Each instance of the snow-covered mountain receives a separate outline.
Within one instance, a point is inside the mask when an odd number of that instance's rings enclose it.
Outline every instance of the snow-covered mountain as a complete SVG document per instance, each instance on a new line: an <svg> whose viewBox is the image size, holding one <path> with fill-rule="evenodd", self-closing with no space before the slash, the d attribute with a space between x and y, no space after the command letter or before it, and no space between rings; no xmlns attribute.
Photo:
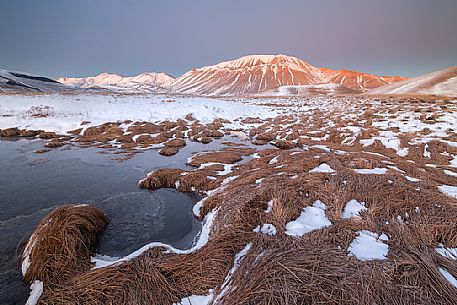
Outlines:
<svg viewBox="0 0 457 305"><path fill-rule="evenodd" d="M174 91L182 93L206 95L241 95L260 94L266 92L270 92L285 86L336 84L343 89L356 92L360 92L405 79L400 77L386 77L346 70L334 70L316 67L298 58L284 55L249 55L236 60L224 62L212 66L208 66L192 70L177 78L171 85Z"/></svg>
<svg viewBox="0 0 457 305"><path fill-rule="evenodd" d="M457 96L457 66L454 66L418 77L409 79L399 82L383 86L369 91L368 94L429 94L453 96Z"/></svg>
<svg viewBox="0 0 457 305"><path fill-rule="evenodd" d="M0 92L54 92L69 91L73 89L52 79L45 77L23 72L10 71L6 70L0 69Z"/></svg>
<svg viewBox="0 0 457 305"><path fill-rule="evenodd" d="M51 79L27 74L11 74L12 72L4 72L3 84L0 88L7 87L11 89L49 91L74 90L106 91L126 93L170 93L204 95L296 95L319 94L354 94L364 92L388 84L404 80L402 77L379 76L360 72L345 70L336 70L316 67L298 58L284 55L251 55L234 60L191 70L176 79L164 73L144 73L137 76L126 77L115 74L103 73L93 77L77 78L61 77L55 81ZM39 86L31 82L40 82Z"/></svg>
<svg viewBox="0 0 457 305"><path fill-rule="evenodd" d="M164 73L155 73L143 73L137 76L130 77L126 77L115 74L102 73L94 77L78 78L74 78L62 77L57 79L59 82L79 88L102 88L118 92L141 93L159 93L168 91L169 86L174 80L174 78Z"/></svg>

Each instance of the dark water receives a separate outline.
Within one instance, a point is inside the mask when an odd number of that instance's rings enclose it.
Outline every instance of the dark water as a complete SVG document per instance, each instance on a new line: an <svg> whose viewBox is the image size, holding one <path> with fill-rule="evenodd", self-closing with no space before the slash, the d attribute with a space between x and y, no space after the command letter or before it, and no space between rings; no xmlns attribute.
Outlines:
<svg viewBox="0 0 457 305"><path fill-rule="evenodd" d="M17 259L24 244L40 220L54 208L66 203L88 203L102 209L112 221L100 238L97 252L104 255L123 256L152 241L161 241L182 249L190 247L201 226L192 215L191 208L200 199L195 196L184 194L171 189L163 189L155 191L138 190L137 181L156 168L169 167L185 168L186 159L194 152L205 149L212 149L217 143L205 146L196 143L187 146L173 157L164 157L151 150L138 154L129 160L121 162L109 159L115 155L100 154L100 150L93 148L80 149L76 148L54 150L44 154L36 154L32 151L42 147L43 142L26 140L8 141L0 140L0 304L24 304L28 296L29 288L22 281Z"/></svg>

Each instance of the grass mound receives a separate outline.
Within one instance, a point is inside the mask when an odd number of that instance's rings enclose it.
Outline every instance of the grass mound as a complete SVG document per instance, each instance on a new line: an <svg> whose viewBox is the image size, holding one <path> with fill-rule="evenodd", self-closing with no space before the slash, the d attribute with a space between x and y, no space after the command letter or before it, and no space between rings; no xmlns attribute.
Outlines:
<svg viewBox="0 0 457 305"><path fill-rule="evenodd" d="M58 283L75 274L88 270L90 266L90 257L95 247L98 234L103 230L108 223L108 220L104 214L95 208L83 205L69 205L57 208L47 215L39 224L33 233L21 257L24 280L27 282L38 280L48 283Z"/></svg>

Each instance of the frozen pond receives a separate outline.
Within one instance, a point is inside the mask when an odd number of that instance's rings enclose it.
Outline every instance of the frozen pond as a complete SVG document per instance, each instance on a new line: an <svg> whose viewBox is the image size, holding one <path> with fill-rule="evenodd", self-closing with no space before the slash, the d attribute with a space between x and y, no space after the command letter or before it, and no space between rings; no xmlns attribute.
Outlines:
<svg viewBox="0 0 457 305"><path fill-rule="evenodd" d="M100 237L97 252L104 255L123 256L152 241L161 241L182 249L190 248L202 225L192 216L192 207L200 198L195 195L180 193L172 189L162 189L155 191L140 190L137 186L137 181L156 168L171 167L185 168L185 162L193 152L212 147L192 142L173 157L163 157L153 150L145 151L128 160L122 162L110 159L119 155L99 153L103 151L95 148L60 148L41 155L32 152L36 149L42 148L43 142L39 140L0 140L0 304L24 304L28 296L29 289L28 285L23 284L17 261L22 247L40 220L55 207L68 203L87 203L102 209L111 221L107 228Z"/></svg>

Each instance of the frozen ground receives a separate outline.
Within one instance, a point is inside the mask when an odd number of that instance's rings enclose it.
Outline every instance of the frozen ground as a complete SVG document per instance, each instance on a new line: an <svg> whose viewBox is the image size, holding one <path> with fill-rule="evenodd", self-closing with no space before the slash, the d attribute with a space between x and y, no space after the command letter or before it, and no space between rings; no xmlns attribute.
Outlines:
<svg viewBox="0 0 457 305"><path fill-rule="evenodd" d="M106 149L141 149L185 143L212 141L216 138L233 141L217 151L195 151L187 161L189 168L165 168L153 171L139 181L139 187L148 189L173 188L183 192L196 192L205 196L193 209L195 216L206 220L199 243L189 251L178 251L168 245L154 242L118 260L93 257L100 267L87 272L104 275L108 265L118 269L130 262L143 262L158 248L165 251L154 260L154 266L162 265L164 276L180 276L180 281L171 285L181 293L169 303L204 304L216 301L222 304L243 304L242 299L256 299L251 303L264 304L276 300L286 303L317 301L321 303L343 303L350 297L355 305L362 300L375 304L387 297L396 302L442 300L452 299L457 271L453 258L457 241L455 234L457 174L457 101L435 98L409 97L405 98L339 97L224 99L155 96L49 95L31 97L5 96L0 97L1 126L64 132L81 127L81 121L90 121L90 127L110 121L120 122L111 125L78 131L62 145L92 142ZM78 287L80 295L87 296L94 292L90 291ZM283 293L284 287L297 287L287 295ZM44 290L42 297L52 298L52 292ZM153 122L157 124L128 122L124 120ZM385 288L376 290L379 281ZM152 264L145 264L147 273Z"/></svg>

